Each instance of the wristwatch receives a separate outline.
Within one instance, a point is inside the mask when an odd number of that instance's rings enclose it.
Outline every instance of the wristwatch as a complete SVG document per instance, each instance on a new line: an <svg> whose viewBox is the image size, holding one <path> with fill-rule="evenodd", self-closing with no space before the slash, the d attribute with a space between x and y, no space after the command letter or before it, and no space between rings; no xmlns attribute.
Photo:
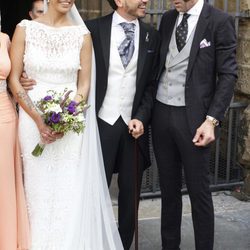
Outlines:
<svg viewBox="0 0 250 250"><path fill-rule="evenodd" d="M207 114L206 119L212 123L214 127L218 126L219 125L219 121L213 117L208 115Z"/></svg>

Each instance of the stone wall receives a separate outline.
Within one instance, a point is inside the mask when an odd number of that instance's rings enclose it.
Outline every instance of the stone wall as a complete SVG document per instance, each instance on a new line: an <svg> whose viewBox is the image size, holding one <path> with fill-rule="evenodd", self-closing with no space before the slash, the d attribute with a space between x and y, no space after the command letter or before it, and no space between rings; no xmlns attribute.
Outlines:
<svg viewBox="0 0 250 250"><path fill-rule="evenodd" d="M238 43L237 53L238 69L238 79L235 90L235 95L237 100L240 100L250 104L250 49L249 51L250 45L250 18L243 18L239 20ZM242 125L240 135L239 134L241 141L240 150L242 157L242 163L246 166L250 166L250 153L249 155L245 152L250 151L250 145L248 145L248 141L250 141L250 131L248 132L250 128L250 114L249 116L250 109L249 105L244 112L242 118ZM241 4L240 9L242 13L249 13L250 9L250 0L241 0Z"/></svg>
<svg viewBox="0 0 250 250"><path fill-rule="evenodd" d="M76 0L76 5L80 13L84 20L89 19L91 19L105 15L111 12L111 9L108 3L108 1L104 0Z"/></svg>
<svg viewBox="0 0 250 250"><path fill-rule="evenodd" d="M235 89L235 99L244 102L248 104L248 107L244 111L241 117L239 133L238 135L239 141L239 153L238 157L243 167L244 179L244 184L240 192L234 194L236 197L242 200L250 200L250 18L242 18L239 20L238 39L237 57L238 65L238 80ZM245 14L249 14L250 10L250 0L241 0L240 11Z"/></svg>

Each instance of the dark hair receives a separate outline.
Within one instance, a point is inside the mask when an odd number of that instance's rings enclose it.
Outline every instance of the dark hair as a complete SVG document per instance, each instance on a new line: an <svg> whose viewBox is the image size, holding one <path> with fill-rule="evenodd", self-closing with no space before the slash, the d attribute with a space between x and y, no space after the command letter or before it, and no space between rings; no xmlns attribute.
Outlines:
<svg viewBox="0 0 250 250"><path fill-rule="evenodd" d="M34 8L34 4L37 2L42 1L43 3L43 0L32 0L31 2L30 0L29 10L32 10Z"/></svg>
<svg viewBox="0 0 250 250"><path fill-rule="evenodd" d="M112 8L115 10L116 10L118 6L116 4L114 0L107 0Z"/></svg>

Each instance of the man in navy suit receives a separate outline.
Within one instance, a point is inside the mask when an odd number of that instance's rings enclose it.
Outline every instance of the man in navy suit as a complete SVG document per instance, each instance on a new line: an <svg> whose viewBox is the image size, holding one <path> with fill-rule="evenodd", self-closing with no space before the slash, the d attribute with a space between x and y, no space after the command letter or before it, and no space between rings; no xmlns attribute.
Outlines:
<svg viewBox="0 0 250 250"><path fill-rule="evenodd" d="M133 239L135 215L135 179L137 179L139 189L140 189L143 170L150 165L148 137L148 131L147 129L152 109L155 90L157 70L157 57L159 45L159 36L156 30L138 19L144 17L148 0L109 0L110 4L115 11L111 14L97 19L86 21L86 24L92 35L96 61L96 109L105 168L108 185L110 185L112 175L114 171L118 171L118 181L119 193L118 202L119 210L118 214L119 230L120 234L125 250L129 249ZM139 148L138 153L139 163L138 176L135 176L135 139L137 139Z"/></svg>
<svg viewBox="0 0 250 250"><path fill-rule="evenodd" d="M209 185L209 169L210 143L215 140L221 123L232 98L234 86L237 76L237 69L235 56L236 52L236 38L233 18L227 14L210 6L202 0L172 0L175 9L166 12L163 16L160 27L161 43L158 82L158 87L152 121L153 135L153 144L157 163L159 170L160 183L162 196L162 215L161 222L162 250L180 250L182 206L181 190L182 186L182 166L184 171L187 188L190 196L195 239L195 246L197 250L212 250L214 239L214 216L213 205Z"/></svg>

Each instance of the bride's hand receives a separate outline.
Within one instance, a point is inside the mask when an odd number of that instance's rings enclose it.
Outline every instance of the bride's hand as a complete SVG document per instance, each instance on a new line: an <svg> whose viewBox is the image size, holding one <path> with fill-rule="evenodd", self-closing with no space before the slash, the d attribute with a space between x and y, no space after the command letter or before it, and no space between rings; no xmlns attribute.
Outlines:
<svg viewBox="0 0 250 250"><path fill-rule="evenodd" d="M61 139L64 135L64 133L61 133L53 131L52 133L56 138L57 139Z"/></svg>
<svg viewBox="0 0 250 250"><path fill-rule="evenodd" d="M47 144L49 144L55 142L58 137L57 133L53 133L52 129L48 126L42 121L38 123L37 122L37 127L38 127L41 138L42 143Z"/></svg>

